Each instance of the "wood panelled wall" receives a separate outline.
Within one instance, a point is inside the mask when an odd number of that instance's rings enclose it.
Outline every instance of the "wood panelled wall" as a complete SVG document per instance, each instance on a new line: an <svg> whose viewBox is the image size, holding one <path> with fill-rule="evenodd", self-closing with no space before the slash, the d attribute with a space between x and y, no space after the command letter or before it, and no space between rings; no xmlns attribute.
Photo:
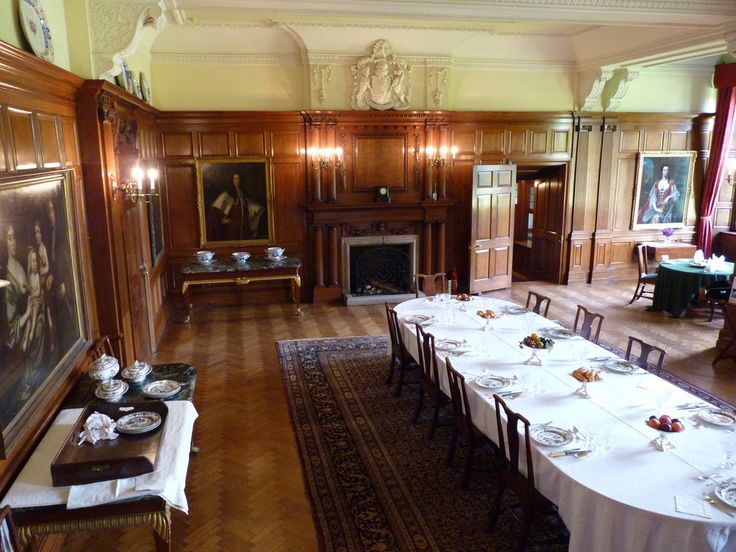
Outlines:
<svg viewBox="0 0 736 552"><path fill-rule="evenodd" d="M74 171L74 195L79 198L84 197L77 130L75 95L82 82L78 77L0 42L0 176L39 174L49 170L70 169ZM38 405L19 445L6 459L0 461L0 496L4 492L14 474L37 441L45 425L50 422L64 397L86 365L81 357L72 360L76 367L65 381L60 381L48 403ZM84 202L74 205L79 223L80 248L78 252L83 270L83 294L88 315L89 335L93 340L98 334L98 320L94 302L95 293L91 275L87 228L83 226L85 219Z"/></svg>
<svg viewBox="0 0 736 552"><path fill-rule="evenodd" d="M170 282L174 290L179 289L178 275L181 263L194 260L194 252L200 248L201 239L198 221L196 159L266 157L271 161L273 169L274 197L275 242L289 253L303 259L303 289L311 287L311 268L309 261L305 212L302 206L307 201L307 189L305 167L305 131L303 117L298 113L261 113L167 112L157 117L157 136L162 152L162 184L165 195L164 202L165 236L167 250ZM245 295L258 295L257 300L266 300L271 294L262 295L263 285L253 284L241 290ZM216 248L217 255L228 255L239 248ZM264 254L259 249L250 250L252 254Z"/></svg>

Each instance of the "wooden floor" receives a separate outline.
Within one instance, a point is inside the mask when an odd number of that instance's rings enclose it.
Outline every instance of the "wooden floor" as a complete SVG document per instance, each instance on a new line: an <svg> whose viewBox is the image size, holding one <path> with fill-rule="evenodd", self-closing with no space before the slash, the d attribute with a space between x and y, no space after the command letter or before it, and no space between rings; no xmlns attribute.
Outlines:
<svg viewBox="0 0 736 552"><path fill-rule="evenodd" d="M293 438L274 343L279 340L311 337L386 334L386 322L382 305L361 307L305 306L305 317L295 318L290 304L268 306L198 307L191 325L172 320L154 362L189 362L199 369L195 401L200 416L195 427L195 440L202 452L191 460L187 488L190 516L175 513L173 551L221 551L305 552L318 549ZM537 282L524 282L492 295L523 303L528 289L535 289L553 298L549 318L572 323L577 303L606 315L600 340L624 348L629 334L662 346L668 353L663 367L730 401L736 400L736 365L727 360L713 370L714 344L723 319L709 323L703 318L674 319L666 315L646 312L647 299L628 305L634 283L559 286ZM141 528L121 532L93 533L76 536L63 547L68 551L153 551L151 534Z"/></svg>

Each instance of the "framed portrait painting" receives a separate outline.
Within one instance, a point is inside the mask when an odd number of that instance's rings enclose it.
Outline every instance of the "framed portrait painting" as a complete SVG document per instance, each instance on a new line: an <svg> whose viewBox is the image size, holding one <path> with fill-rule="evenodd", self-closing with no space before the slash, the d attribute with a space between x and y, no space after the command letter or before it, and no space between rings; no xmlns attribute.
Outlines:
<svg viewBox="0 0 736 552"><path fill-rule="evenodd" d="M687 219L687 210L692 189L696 152L639 152L632 218L632 229L658 229L683 227Z"/></svg>
<svg viewBox="0 0 736 552"><path fill-rule="evenodd" d="M270 161L265 158L227 158L223 159L197 159L196 162L200 239L201 246L229 246L271 244L274 240L273 198L272 170Z"/></svg>
<svg viewBox="0 0 736 552"><path fill-rule="evenodd" d="M11 449L35 411L41 408L54 390L56 384L70 373L78 357L86 348L88 334L78 250L77 222L75 216L74 177L72 171L56 171L40 175L0 178L0 281L3 285L0 289L0 426L6 451Z"/></svg>

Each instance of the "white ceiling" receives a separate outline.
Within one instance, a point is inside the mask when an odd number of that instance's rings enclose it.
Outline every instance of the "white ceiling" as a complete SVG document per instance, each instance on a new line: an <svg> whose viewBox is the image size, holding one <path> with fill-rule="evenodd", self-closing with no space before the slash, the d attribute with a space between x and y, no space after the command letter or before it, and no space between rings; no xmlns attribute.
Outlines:
<svg viewBox="0 0 736 552"><path fill-rule="evenodd" d="M704 58L716 59L736 43L736 0L453 0L441 2L425 0L323 0L317 2L294 0L163 0L173 24L166 27L152 45L153 60L174 56L196 56L203 61L208 56L245 56L256 60L265 56L290 56L347 63L352 57L364 55L374 41L380 38L388 39L397 55L428 58L439 63L456 62L491 66L548 67L552 69L584 70L601 68L634 67L643 68Z"/></svg>

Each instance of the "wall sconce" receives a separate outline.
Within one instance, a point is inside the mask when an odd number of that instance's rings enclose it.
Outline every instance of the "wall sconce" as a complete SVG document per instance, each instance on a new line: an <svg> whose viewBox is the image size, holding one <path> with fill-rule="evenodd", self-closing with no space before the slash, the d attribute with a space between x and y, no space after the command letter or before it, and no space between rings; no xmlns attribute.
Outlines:
<svg viewBox="0 0 736 552"><path fill-rule="evenodd" d="M427 188L427 198L438 199L438 197L442 199L446 198L446 191L447 173L446 164L449 152L453 163L458 150L457 146L448 147L443 145L438 150L432 146L428 146L425 150L425 155L427 162L427 171L428 175ZM440 170L440 177L439 190L435 187L434 169Z"/></svg>
<svg viewBox="0 0 736 552"><path fill-rule="evenodd" d="M154 168L150 168L146 171L147 181L144 181L144 170L137 164L131 171L131 175L119 184L112 175L108 175L113 184L113 195L119 192L123 194L123 197L135 204L142 200L145 203L150 203L154 197L158 197L159 193L156 188L156 181L159 175L158 170Z"/></svg>
<svg viewBox="0 0 736 552"><path fill-rule="evenodd" d="M729 185L733 185L735 181L736 169L736 158L728 158L726 161L726 165L725 169L726 173L725 179Z"/></svg>
<svg viewBox="0 0 736 552"><path fill-rule="evenodd" d="M337 148L310 148L307 152L311 158L313 170L315 171L315 201L321 201L321 191L322 171L326 169L330 169L331 181L330 194L329 201L333 202L337 201L337 180L339 175L343 189L344 189L345 179L343 157L343 149L339 147Z"/></svg>

